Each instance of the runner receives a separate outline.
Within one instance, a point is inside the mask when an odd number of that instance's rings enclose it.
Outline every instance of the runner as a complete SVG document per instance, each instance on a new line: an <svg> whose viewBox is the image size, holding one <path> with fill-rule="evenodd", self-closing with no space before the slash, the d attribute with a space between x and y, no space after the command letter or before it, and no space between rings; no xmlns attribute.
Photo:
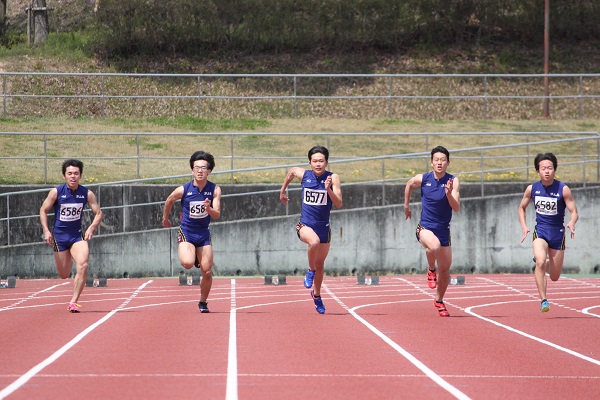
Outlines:
<svg viewBox="0 0 600 400"><path fill-rule="evenodd" d="M280 200L284 205L290 202L286 192L288 186L296 177L302 184L302 200L301 217L296 226L296 231L300 240L308 245L308 269L305 276L304 285L307 289L315 286L311 293L317 312L321 314L325 314L325 309L320 292L324 276L324 263L330 248L331 233L330 224L330 212L333 204L338 208L342 208L342 200L341 181L338 175L327 171L329 152L325 147L315 146L309 150L308 156L310 171L299 167L293 167L287 174L280 191Z"/></svg>
<svg viewBox="0 0 600 400"><path fill-rule="evenodd" d="M578 214L575 202L569 187L555 178L558 163L556 156L552 153L539 154L534 158L534 166L541 180L530 185L526 189L518 209L518 213L522 231L521 243L524 241L530 231L526 223L526 209L533 198L536 215L536 225L534 229L532 246L535 260L535 279L541 302L540 308L541 312L547 312L551 309L546 297L547 282L546 273L548 272L552 281L557 281L560 277L564 261L565 239L565 229L564 225L565 209L569 209L570 217L567 227L571 232L571 238L574 238L575 230L575 225L578 219Z"/></svg>
<svg viewBox="0 0 600 400"><path fill-rule="evenodd" d="M79 184L83 173L83 164L80 160L68 159L62 165L62 173L66 183L50 190L40 209L40 221L43 229L44 241L54 248L54 258L58 274L63 280L70 276L74 261L76 266L76 274L73 281L74 285L73 295L67 308L69 312L76 313L80 312L79 298L85 285L89 259L89 250L88 241L92 239L94 232L100 224L103 214L93 192L85 187ZM86 230L82 235L82 219L83 209L87 203L95 216L90 226ZM54 209L54 221L53 232L50 231L48 223L48 212Z"/></svg>
<svg viewBox="0 0 600 400"><path fill-rule="evenodd" d="M212 285L213 251L209 226L211 218L218 219L221 214L220 207L221 191L220 187L209 181L208 177L213 170L215 165L214 157L210 154L203 151L197 151L191 157L189 161L193 176L192 180L184 185L177 187L167 198L164 207L162 221L164 228L170 228L169 213L174 203L181 199L182 214L180 227L178 231L178 253L180 262L184 268L189 269L196 267L201 269L202 276L200 286L201 293L198 306L201 313L208 313L207 301Z"/></svg>
<svg viewBox="0 0 600 400"><path fill-rule="evenodd" d="M450 155L448 150L441 145L431 150L431 161L432 171L425 174L419 174L408 180L405 189L404 207L406 220L411 219L412 215L409 204L413 188L421 187L421 199L422 205L421 218L416 230L416 237L426 250L426 257L428 262L427 279L428 286L432 289L437 288L434 304L440 316L446 317L450 315L445 306L443 299L450 280L450 268L452 261L452 253L450 229L450 223L453 211L458 212L460 208L459 179L446 172L450 162Z"/></svg>

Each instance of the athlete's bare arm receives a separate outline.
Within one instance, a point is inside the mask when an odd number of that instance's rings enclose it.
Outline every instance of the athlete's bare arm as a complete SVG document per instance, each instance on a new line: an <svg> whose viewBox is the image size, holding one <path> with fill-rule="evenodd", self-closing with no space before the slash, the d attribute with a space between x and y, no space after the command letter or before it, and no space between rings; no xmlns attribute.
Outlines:
<svg viewBox="0 0 600 400"><path fill-rule="evenodd" d="M569 187L565 185L563 188L563 197L566 206L570 213L570 219L566 227L571 231L571 238L574 238L575 230L575 225L578 220L578 213L576 205L571 191Z"/></svg>
<svg viewBox="0 0 600 400"><path fill-rule="evenodd" d="M172 207L175 202L183 197L184 191L184 186L179 186L169 195L165 202L163 212L162 223L165 228L170 228L171 224L169 220L169 215Z"/></svg>
<svg viewBox="0 0 600 400"><path fill-rule="evenodd" d="M215 186L215 189L213 194L212 205L210 199L205 199L204 203L206 211L212 217L210 218L219 219L221 214L220 204L221 202L221 189L219 186Z"/></svg>
<svg viewBox="0 0 600 400"><path fill-rule="evenodd" d="M449 179L446 185L445 190L448 201L453 211L458 212L460 209L460 194L459 192L460 188L460 184L459 179L455 177L454 179Z"/></svg>
<svg viewBox="0 0 600 400"><path fill-rule="evenodd" d="M287 173L282 186L280 190L280 200L284 205L289 202L289 198L286 193L287 188L294 178L299 178L297 179L302 180L303 174L304 176L305 169L298 167L292 167Z"/></svg>
<svg viewBox="0 0 600 400"><path fill-rule="evenodd" d="M522 231L521 243L524 241L530 231L531 230L527 227L526 220L526 210L531 200L532 185L529 185L526 189L518 209L518 213Z"/></svg>
<svg viewBox="0 0 600 400"><path fill-rule="evenodd" d="M92 238L95 231L100 224L103 217L103 213L100 208L95 195L91 190L88 190L88 204L95 215L91 225L87 228L84 236L84 240L89 240Z"/></svg>
<svg viewBox="0 0 600 400"><path fill-rule="evenodd" d="M404 199L404 203L405 219L407 220L411 219L412 215L409 205L413 189L420 186L422 183L423 174L418 174L408 180L405 189Z"/></svg>
<svg viewBox="0 0 600 400"><path fill-rule="evenodd" d="M338 174L331 174L326 180L324 184L328 194L336 208L341 208L343 203L342 200L341 182L340 178Z"/></svg>
<svg viewBox="0 0 600 400"><path fill-rule="evenodd" d="M53 244L52 233L49 228L48 223L48 213L52 208L57 199L58 192L56 188L52 188L49 192L47 197L42 204L40 210L40 221L43 229L44 241L48 244L52 246Z"/></svg>

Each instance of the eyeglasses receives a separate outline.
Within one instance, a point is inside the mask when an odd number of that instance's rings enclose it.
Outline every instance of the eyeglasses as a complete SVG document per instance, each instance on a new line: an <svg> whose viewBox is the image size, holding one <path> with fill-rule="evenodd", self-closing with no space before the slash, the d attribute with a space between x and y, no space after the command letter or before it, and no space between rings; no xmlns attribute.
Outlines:
<svg viewBox="0 0 600 400"><path fill-rule="evenodd" d="M195 166L194 165L193 170L197 172L201 171L205 171L209 169L207 166Z"/></svg>

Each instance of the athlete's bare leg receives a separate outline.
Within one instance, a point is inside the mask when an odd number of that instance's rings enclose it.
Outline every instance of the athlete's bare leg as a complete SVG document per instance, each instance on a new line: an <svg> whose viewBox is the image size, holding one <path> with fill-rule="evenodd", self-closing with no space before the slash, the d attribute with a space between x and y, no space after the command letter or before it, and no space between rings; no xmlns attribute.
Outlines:
<svg viewBox="0 0 600 400"><path fill-rule="evenodd" d="M202 274L202 277L200 287L201 293L200 302L206 302L208 298L212 286L213 276L212 277L213 259L214 257L213 252L212 245L208 245L201 247L197 248L197 256L200 262L200 266Z"/></svg>
<svg viewBox="0 0 600 400"><path fill-rule="evenodd" d="M314 292L313 292L316 297L320 296L320 291L324 277L324 263L330 249L330 243L320 243L317 250L317 255L315 263L315 272L316 270L314 281Z"/></svg>
<svg viewBox="0 0 600 400"><path fill-rule="evenodd" d="M547 242L544 240L538 238L534 240L532 245L533 249L534 256L536 260L535 275L536 284L541 301L542 300L546 299L546 286L547 288L546 272L549 266L548 253L549 248ZM562 268L562 262L561 264L561 270Z"/></svg>
<svg viewBox="0 0 600 400"><path fill-rule="evenodd" d="M76 274L74 278L74 289L73 296L70 303L77 303L85 285L87 275L89 258L89 250L88 241L83 240L73 244L70 250L71 255L76 266Z"/></svg>
<svg viewBox="0 0 600 400"><path fill-rule="evenodd" d="M437 263L437 285L436 300L442 302L450 280L450 268L452 261L452 251L451 246L442 246L436 235L431 231L426 229L422 229L419 234L420 243L426 248L426 254L430 270L434 268Z"/></svg>
<svg viewBox="0 0 600 400"><path fill-rule="evenodd" d="M178 253L180 262L183 267L187 269L191 269L195 266L196 254L196 248L192 243L188 242L181 242L178 246Z"/></svg>

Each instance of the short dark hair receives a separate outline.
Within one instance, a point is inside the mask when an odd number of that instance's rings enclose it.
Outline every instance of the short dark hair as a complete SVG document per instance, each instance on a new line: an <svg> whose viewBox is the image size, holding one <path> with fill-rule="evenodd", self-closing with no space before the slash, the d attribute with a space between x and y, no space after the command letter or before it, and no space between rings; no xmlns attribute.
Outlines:
<svg viewBox="0 0 600 400"><path fill-rule="evenodd" d="M193 169L194 167L194 162L199 160L203 160L208 162L208 167L211 171L214 169L215 165L214 156L209 153L207 153L203 151L195 151L190 158L190 168Z"/></svg>
<svg viewBox="0 0 600 400"><path fill-rule="evenodd" d="M76 167L80 168L79 169L80 174L83 174L83 168L84 166L82 161L75 159L68 159L63 162L62 167L62 175L64 176L66 173L66 169L71 166Z"/></svg>
<svg viewBox="0 0 600 400"><path fill-rule="evenodd" d="M539 164L541 161L548 160L552 162L555 170L557 169L558 163L556 156L553 153L549 152L547 153L541 154L543 153L538 153L535 158L534 161L535 170L538 171L539 169Z"/></svg>
<svg viewBox="0 0 600 400"><path fill-rule="evenodd" d="M328 161L329 153L328 149L322 146L313 146L308 152L308 159L310 163L312 155L319 153L323 154L325 157L326 161Z"/></svg>
<svg viewBox="0 0 600 400"><path fill-rule="evenodd" d="M446 155L447 159L447 161L450 161L450 156L449 152L445 147L441 146L437 146L431 150L431 160L433 160L433 157L435 153L442 153Z"/></svg>

